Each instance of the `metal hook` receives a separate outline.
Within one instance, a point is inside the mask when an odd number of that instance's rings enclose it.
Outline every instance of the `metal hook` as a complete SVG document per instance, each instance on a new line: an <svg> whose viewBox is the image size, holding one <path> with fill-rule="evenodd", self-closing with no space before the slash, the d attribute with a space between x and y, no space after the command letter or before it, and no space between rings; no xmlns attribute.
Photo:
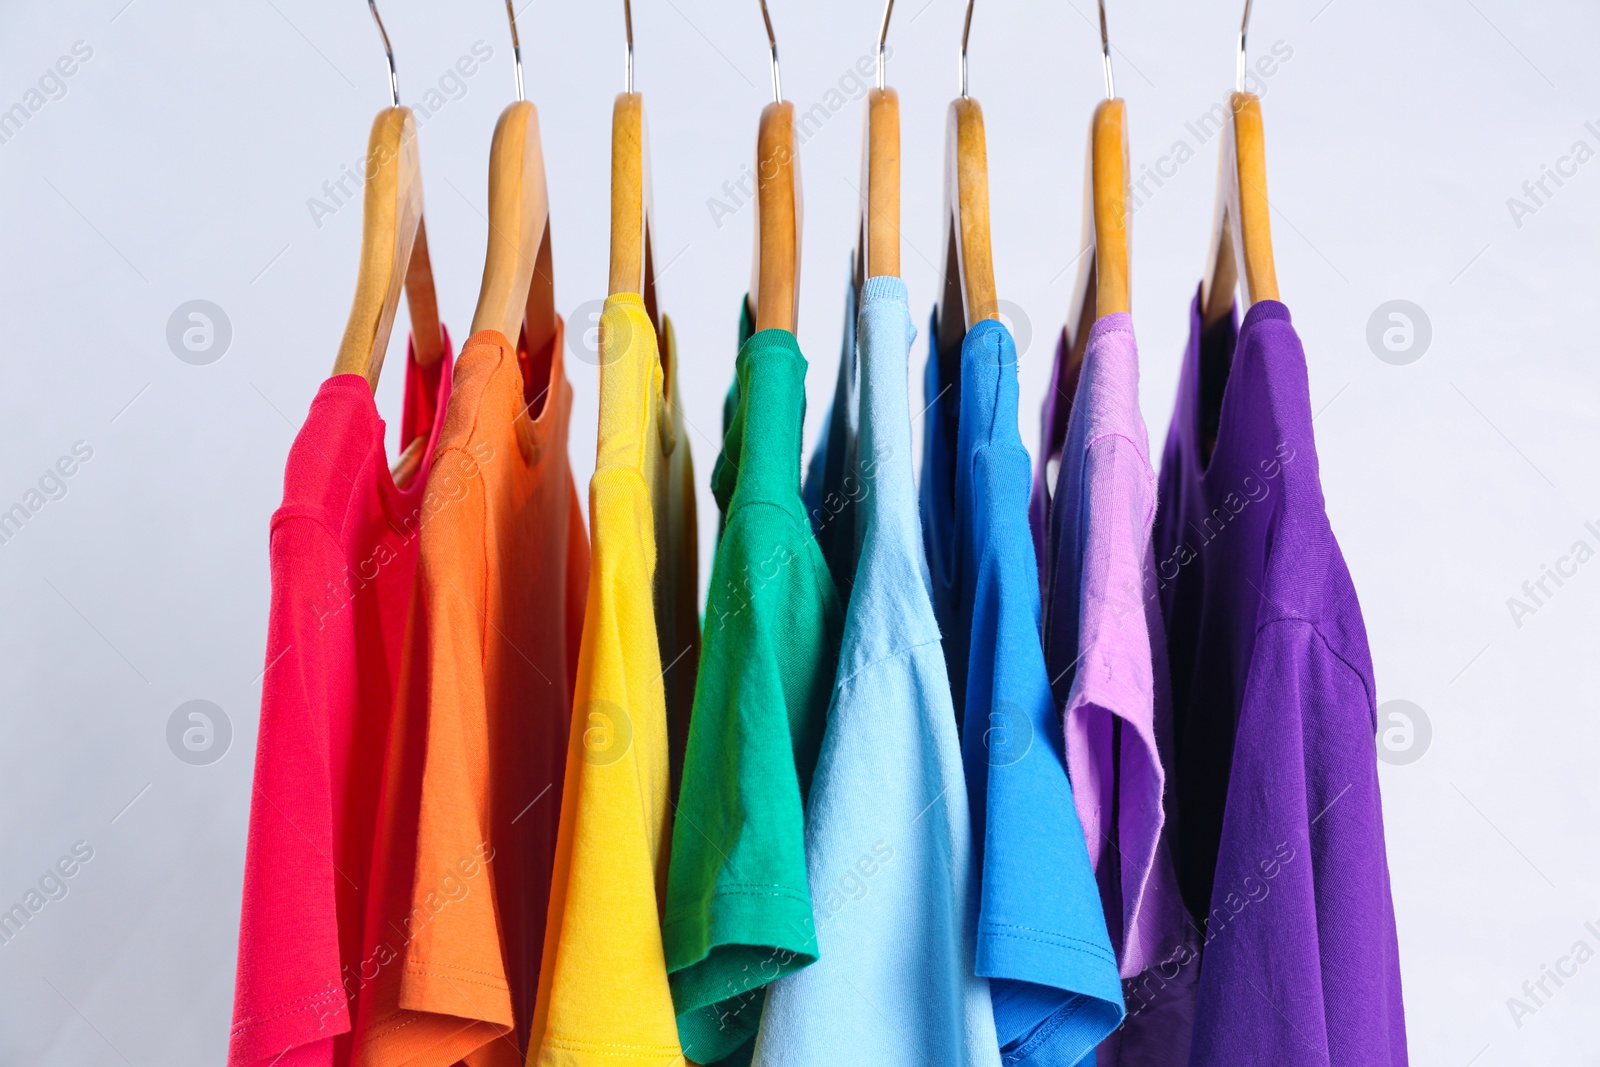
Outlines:
<svg viewBox="0 0 1600 1067"><path fill-rule="evenodd" d="M959 80L960 96L964 99L969 98L968 85L968 64L967 53L973 9L975 0L968 0L961 42L959 69Z"/></svg>
<svg viewBox="0 0 1600 1067"><path fill-rule="evenodd" d="M1246 0L1244 12L1239 33L1239 39L1236 66L1236 83L1237 91L1244 92L1247 66L1246 57L1246 38L1253 0Z"/></svg>
<svg viewBox="0 0 1600 1067"><path fill-rule="evenodd" d="M772 78L775 102L782 102L781 86L778 55L774 32L767 5L766 0L760 0L760 6L769 42L771 56Z"/></svg>
<svg viewBox="0 0 1600 1067"><path fill-rule="evenodd" d="M626 41L625 64L625 92L632 94L634 81L633 76L634 48L631 15L631 0L624 0L625 33Z"/></svg>
<svg viewBox="0 0 1600 1067"><path fill-rule="evenodd" d="M376 0L369 0L369 7L382 39L387 59L391 96L391 107L399 107L398 82L394 54L387 34L376 6Z"/></svg>
<svg viewBox="0 0 1600 1067"><path fill-rule="evenodd" d="M511 38L513 53L515 77L518 101L525 100L523 69L515 13L512 0L506 0L506 8L510 25Z"/></svg>
<svg viewBox="0 0 1600 1067"><path fill-rule="evenodd" d="M885 86L885 54L887 33L894 0L886 0L885 8L876 49L876 87L881 91Z"/></svg>
<svg viewBox="0 0 1600 1067"><path fill-rule="evenodd" d="M1104 0L1099 0L1099 22L1102 45L1102 52L1107 100L1115 99L1114 83Z"/></svg>

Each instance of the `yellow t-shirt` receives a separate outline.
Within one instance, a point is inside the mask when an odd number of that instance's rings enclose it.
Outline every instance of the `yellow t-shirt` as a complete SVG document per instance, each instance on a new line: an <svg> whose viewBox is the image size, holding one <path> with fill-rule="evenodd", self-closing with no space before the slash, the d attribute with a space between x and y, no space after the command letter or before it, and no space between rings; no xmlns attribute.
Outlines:
<svg viewBox="0 0 1600 1067"><path fill-rule="evenodd" d="M590 484L591 566L544 954L528 1056L529 1067L667 1065L683 1063L659 930L671 835L671 752L669 737L688 717L676 694L691 691L698 658L697 586L692 464L688 444L676 430L676 366L664 373L654 328L638 294L608 297L600 323L600 411L596 470ZM667 354L672 357L671 330L666 327Z"/></svg>

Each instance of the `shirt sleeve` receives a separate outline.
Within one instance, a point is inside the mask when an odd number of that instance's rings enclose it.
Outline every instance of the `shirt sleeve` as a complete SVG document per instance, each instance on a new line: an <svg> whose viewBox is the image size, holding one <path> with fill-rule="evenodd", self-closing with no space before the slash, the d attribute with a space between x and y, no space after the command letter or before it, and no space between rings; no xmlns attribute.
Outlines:
<svg viewBox="0 0 1600 1067"><path fill-rule="evenodd" d="M350 1013L341 974L336 895L330 764L331 674L341 669L331 649L351 648L351 612L319 598L318 577L343 573L344 559L323 525L305 514L280 517L271 540L272 594L246 857L234 1012L228 1061L230 1067L331 1067L334 1037L351 1029ZM366 872L346 872L357 879Z"/></svg>
<svg viewBox="0 0 1600 1067"><path fill-rule="evenodd" d="M1039 615L1030 534L1023 522L1028 472L1026 452L1016 445L984 447L973 456L974 495L990 509L972 600L971 668L966 677L966 721L962 742L982 868L976 972L990 978L998 1036L1007 1065L1076 1063L1117 1027L1124 1013L1117 967L1074 798L1079 783L1069 777L1039 633Z"/></svg>
<svg viewBox="0 0 1600 1067"><path fill-rule="evenodd" d="M388 745L359 981L362 990L352 1062L360 1067L398 1063L445 1064L509 1047L498 1039L512 1028L510 1000L494 913L492 843L487 840L481 804L483 768L465 754L484 731L481 661L474 670L461 658L481 645L484 562L481 478L469 478L473 496L440 495L437 509L424 508L420 556ZM430 489L462 461L459 448L441 451L429 473Z"/></svg>
<svg viewBox="0 0 1600 1067"><path fill-rule="evenodd" d="M468 477L476 463L461 449L448 449L436 458L436 468L448 475L456 464L471 495L456 505L457 516L423 527L420 568L427 605L418 622L427 627L425 752L419 809L416 860L409 918L412 936L406 952L400 1003L403 1009L443 1014L485 1024L475 1036L481 1044L512 1028L512 1015L493 889L494 850L488 825L490 724L485 685L485 614L489 582L486 486L482 477Z"/></svg>
<svg viewBox="0 0 1600 1067"><path fill-rule="evenodd" d="M803 813L796 747L808 750L814 763L816 745L808 735L824 722L832 678L832 659L824 651L817 580L826 569L806 530L798 552L792 545L798 540L776 512L757 505L734 514L720 543L710 589L697 692L690 727L683 786L675 819L663 938L684 1055L697 1064L719 1061L756 1033L765 985L816 960L817 948L805 863ZM795 693L785 692L782 652L796 665Z"/></svg>
<svg viewBox="0 0 1600 1067"><path fill-rule="evenodd" d="M660 894L664 887L669 832L666 712L652 598L651 508L647 487L636 470L613 466L599 469L590 483L590 513L594 528L590 583L563 790L561 816L537 1004L530 1034L529 1067L668 1065L682 1061L661 941Z"/></svg>
<svg viewBox="0 0 1600 1067"><path fill-rule="evenodd" d="M1335 654L1311 625L1299 620L1278 620L1259 633L1240 713L1219 855L1205 930L1191 1067L1221 1067L1246 1062L1268 1062L1293 1067L1345 1063L1395 1067L1407 1063L1395 927L1383 833L1371 701L1359 674Z"/></svg>

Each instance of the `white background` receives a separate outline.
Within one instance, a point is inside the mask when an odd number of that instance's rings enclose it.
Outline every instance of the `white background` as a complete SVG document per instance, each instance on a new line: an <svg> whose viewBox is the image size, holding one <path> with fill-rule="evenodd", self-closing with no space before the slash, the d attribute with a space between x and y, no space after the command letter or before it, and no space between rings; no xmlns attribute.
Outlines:
<svg viewBox="0 0 1600 1067"><path fill-rule="evenodd" d="M377 34L360 0L5 0L0 3L0 110L20 101L78 40L94 54L0 149L0 511L19 501L78 440L94 455L0 552L0 911L81 839L95 855L0 953L0 1064L208 1067L224 1060L268 591L267 530L289 444L333 359L358 265L359 200L316 224L306 202L360 157L388 86ZM1506 202L1581 139L1600 150L1600 12L1574 0L1262 0L1254 17L1251 55L1291 48L1263 91L1278 279L1306 347L1327 505L1365 607L1381 698L1415 701L1433 723L1430 748L1382 775L1413 1064L1600 1064L1600 962L1588 962L1518 1027L1506 1001L1600 925L1599 561L1586 564L1518 627L1506 603L1600 521L1593 462L1600 435L1600 365L1595 346L1600 162L1589 161L1517 225ZM716 224L708 202L751 161L758 113L769 93L764 34L755 0L638 0L637 77L651 123L662 306L676 319L698 481L709 475L752 246L749 207ZM1102 86L1092 5L984 1L972 27L971 85L987 116L996 275L1023 339L1023 436L1033 442L1052 338L1065 316L1079 242L1085 131ZM1144 411L1159 455L1212 211L1216 148L1185 129L1232 87L1238 3L1111 2L1111 31L1135 177L1183 141L1198 152L1139 209L1134 222L1135 321L1142 344ZM514 90L505 14L496 0L388 0L403 102L415 105L480 40L494 57L421 126L428 228L443 317L463 341L481 274L489 135ZM529 96L540 107L553 210L558 305L568 313L605 292L610 104L622 81L622 5L535 0L519 13ZM904 268L919 329L937 293L943 121L955 89L960 0L902 0L891 29L889 80L902 95ZM809 440L834 382L863 105L851 98L804 144L805 260L800 339L811 360ZM773 1L786 95L806 111L871 51L880 12L874 3ZM186 766L167 749L165 723L181 702L215 700L233 721L232 750L213 766ZM169 314L195 297L217 302L232 322L232 347L209 367L180 363L164 339ZM1372 311L1397 297L1417 302L1432 322L1432 346L1409 366L1381 363L1365 341ZM594 367L574 361L573 465L582 485L592 466L596 395ZM380 410L398 413L398 350L380 388Z"/></svg>

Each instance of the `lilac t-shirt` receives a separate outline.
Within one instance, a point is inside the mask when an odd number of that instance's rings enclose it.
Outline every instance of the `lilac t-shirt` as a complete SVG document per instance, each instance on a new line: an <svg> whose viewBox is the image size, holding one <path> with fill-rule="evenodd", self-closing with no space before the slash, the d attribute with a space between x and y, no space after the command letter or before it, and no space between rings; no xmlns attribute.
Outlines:
<svg viewBox="0 0 1600 1067"><path fill-rule="evenodd" d="M1325 512L1313 437L1305 356L1285 305L1272 300L1254 304L1237 331L1231 318L1203 332L1197 302L1191 308L1191 333L1162 464L1155 534L1157 576L1171 663L1178 828L1175 845L1181 893L1205 929L1190 1067L1233 1067L1241 1063L1398 1067L1407 1061L1397 944L1376 769L1374 681L1365 630L1355 591Z"/></svg>
<svg viewBox="0 0 1600 1067"><path fill-rule="evenodd" d="M1185 920L1165 836L1163 748L1171 746L1165 651L1155 590L1151 529L1156 503L1156 479L1149 462L1148 438L1138 403L1138 358L1130 316L1120 312L1100 318L1091 329L1067 421L1053 499L1047 496L1046 581L1049 592L1044 644L1052 685L1063 714L1068 771L1123 977L1133 977L1168 956L1183 939ZM1054 388L1045 401L1050 409L1065 400ZM1048 409L1042 421L1047 429L1060 418ZM1035 493L1048 495L1048 487L1039 479Z"/></svg>

